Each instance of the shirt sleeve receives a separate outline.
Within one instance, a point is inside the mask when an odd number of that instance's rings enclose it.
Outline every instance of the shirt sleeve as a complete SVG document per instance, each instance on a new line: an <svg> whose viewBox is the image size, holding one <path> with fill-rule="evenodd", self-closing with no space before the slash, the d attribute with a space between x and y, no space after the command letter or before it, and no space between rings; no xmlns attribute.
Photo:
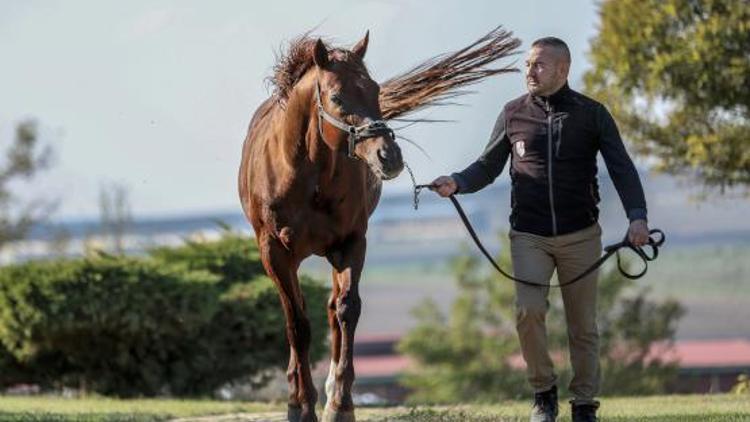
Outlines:
<svg viewBox="0 0 750 422"><path fill-rule="evenodd" d="M643 188L637 171L630 157L625 148L615 122L610 113L604 106L600 106L599 112L600 144L600 149L610 176L619 195L629 221L641 219L647 220L647 208Z"/></svg>
<svg viewBox="0 0 750 422"><path fill-rule="evenodd" d="M476 161L463 170L451 175L458 185L458 189L457 193L473 193L483 188L491 183L501 174L506 163L511 149L509 140L506 135L506 129L505 114L503 110L498 117L495 124L489 140L483 152Z"/></svg>

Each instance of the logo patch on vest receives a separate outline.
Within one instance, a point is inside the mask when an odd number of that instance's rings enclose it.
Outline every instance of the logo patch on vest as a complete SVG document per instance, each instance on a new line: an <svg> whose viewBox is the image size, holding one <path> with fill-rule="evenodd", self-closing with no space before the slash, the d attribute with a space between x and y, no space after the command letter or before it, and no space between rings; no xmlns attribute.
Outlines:
<svg viewBox="0 0 750 422"><path fill-rule="evenodd" d="M516 152L519 157L523 157L525 154L525 145L524 141L519 141L514 144L514 145Z"/></svg>

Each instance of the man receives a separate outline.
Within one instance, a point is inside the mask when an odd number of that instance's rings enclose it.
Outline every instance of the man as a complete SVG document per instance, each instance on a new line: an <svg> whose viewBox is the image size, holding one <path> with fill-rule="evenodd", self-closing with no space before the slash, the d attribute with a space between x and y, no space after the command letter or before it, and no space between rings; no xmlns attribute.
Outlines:
<svg viewBox="0 0 750 422"><path fill-rule="evenodd" d="M463 171L433 180L433 188L443 197L456 193L472 193L490 184L502 171L509 156L512 187L510 224L511 254L516 277L548 285L555 268L561 282L572 279L592 264L601 254L601 229L598 222L597 152L601 152L630 222L627 238L638 247L648 241L647 211L642 187L636 170L624 147L613 119L603 105L569 88L567 80L571 60L568 46L559 38L547 37L533 43L526 62L526 80L528 93L506 104L498 118L488 144L479 158ZM570 384L573 421L595 421L599 403L595 400L600 380L596 318L597 271L562 290L574 376ZM516 307L517 329L523 356L527 364L528 379L535 392L531 420L535 422L554 421L558 413L556 377L547 347L545 319L548 306L548 289L516 283Z"/></svg>

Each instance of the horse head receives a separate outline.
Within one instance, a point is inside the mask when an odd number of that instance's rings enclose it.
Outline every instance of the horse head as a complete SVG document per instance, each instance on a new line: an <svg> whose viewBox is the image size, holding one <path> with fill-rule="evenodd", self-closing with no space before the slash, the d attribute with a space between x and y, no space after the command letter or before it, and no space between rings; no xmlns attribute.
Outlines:
<svg viewBox="0 0 750 422"><path fill-rule="evenodd" d="M369 166L373 173L383 180L392 179L399 175L404 166L401 152L392 131L383 120L379 100L380 85L369 76L363 60L368 45L369 33L349 51L340 49L328 49L322 40L318 39L313 49L313 60L317 71L316 90L315 96L318 115L318 127L321 138L333 151L346 150L351 158L363 160Z"/></svg>

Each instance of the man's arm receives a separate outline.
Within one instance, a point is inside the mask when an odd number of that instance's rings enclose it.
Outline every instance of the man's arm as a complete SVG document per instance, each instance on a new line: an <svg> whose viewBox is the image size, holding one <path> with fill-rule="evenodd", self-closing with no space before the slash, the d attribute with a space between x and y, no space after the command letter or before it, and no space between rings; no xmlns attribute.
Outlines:
<svg viewBox="0 0 750 422"><path fill-rule="evenodd" d="M506 163L511 149L509 140L506 135L505 115L502 111L497 119L489 140L483 152L477 160L461 172L453 173L451 176L455 181L457 185L457 193L470 193L478 191L491 183L501 174Z"/></svg>
<svg viewBox="0 0 750 422"><path fill-rule="evenodd" d="M600 132L600 149L609 173L620 198L630 223L628 234L630 241L636 245L643 245L648 239L647 212L645 197L640 179L633 163L624 146L615 122L610 113L604 106L600 106L598 117Z"/></svg>
<svg viewBox="0 0 750 422"><path fill-rule="evenodd" d="M637 171L625 148L613 118L605 107L601 106L599 113L600 141L600 149L609 173L617 191L627 215L630 221L647 218L647 211L644 193Z"/></svg>

